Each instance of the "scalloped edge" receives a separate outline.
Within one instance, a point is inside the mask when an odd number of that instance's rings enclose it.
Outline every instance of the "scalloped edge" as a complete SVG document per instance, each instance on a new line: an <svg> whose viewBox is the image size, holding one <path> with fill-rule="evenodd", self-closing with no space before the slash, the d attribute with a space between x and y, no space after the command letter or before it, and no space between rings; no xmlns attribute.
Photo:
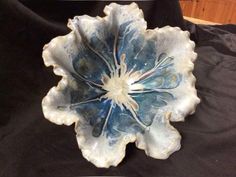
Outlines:
<svg viewBox="0 0 236 177"><path fill-rule="evenodd" d="M62 38L71 37L76 32L72 31L70 33L64 36L60 36L53 39L47 44L43 48L43 54L44 64L48 67L53 65L53 71L56 75L63 76L56 87L55 86L50 89L47 95L43 98L42 103L42 107L45 118L54 123L59 125L63 124L69 126L75 123L75 129L79 121L79 116L75 112L71 111L64 113L60 112L56 112L52 107L48 106L53 101L51 95L56 95L68 85L68 80L69 80L68 76L67 71L60 67L54 60L50 53L47 49L49 45L55 46L57 42L60 43ZM180 149L181 145L180 142L181 138L180 134L175 140L176 146L177 148L173 151L169 151L161 157L156 157L150 153L150 151L145 149L140 142L137 142L137 137L133 136L129 138L122 142L121 147L122 147L121 152L118 157L116 161L112 163L109 161L103 161L103 162L92 159L90 155L86 152L85 147L81 138L78 138L78 134L81 132L77 132L77 139L79 147L81 150L83 155L86 159L94 164L99 167L107 168L111 166L117 166L121 162L125 155L126 145L129 143L135 142L137 148L145 150L145 153L149 156L160 159L165 159L169 157L172 153ZM184 32L189 41L188 42L192 51L191 60L189 60L191 64L188 71L188 76L190 84L193 90L192 95L195 96L195 100L193 106L190 107L185 116L180 117L177 119L171 119L172 117L171 115L168 119L171 121L184 121L186 115L192 114L195 112L196 106L200 103L200 99L197 96L197 91L195 87L196 79L192 72L194 68L194 64L193 64L197 57L197 55L194 51L195 43L189 39L189 31L183 31L178 27L174 27L166 26L162 28L148 29L145 30L162 30L166 29L180 31L181 33ZM132 3L134 8L138 8L137 3ZM70 24L68 22L68 27L71 28ZM70 120L66 119L70 116ZM105 7L104 12L105 12L107 7ZM172 127L171 123L168 125ZM106 16L102 18L106 18ZM142 17L143 19L143 12ZM111 3L114 4L116 3Z"/></svg>

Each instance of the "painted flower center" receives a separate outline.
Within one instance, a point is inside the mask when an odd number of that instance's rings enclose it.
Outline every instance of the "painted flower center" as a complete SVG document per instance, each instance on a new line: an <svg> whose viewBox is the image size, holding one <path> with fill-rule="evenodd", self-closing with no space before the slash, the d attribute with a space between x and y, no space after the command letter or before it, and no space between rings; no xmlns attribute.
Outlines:
<svg viewBox="0 0 236 177"><path fill-rule="evenodd" d="M106 83L104 83L103 87L108 93L107 92L107 97L113 100L117 103L123 103L128 95L129 91L129 87L128 83L127 78L123 77L120 77L116 75L108 79Z"/></svg>
<svg viewBox="0 0 236 177"><path fill-rule="evenodd" d="M139 78L142 74L139 72L127 71L127 66L125 62L125 54L122 54L121 57L120 61L121 61L119 66L118 64L117 70L113 73L111 73L111 76L103 75L102 79L103 85L103 89L107 91L107 93L103 96L106 98L111 100L115 103L121 107L125 106L127 108L136 111L138 110L138 105L134 99L129 95L137 90L143 89L141 84L135 84L135 83Z"/></svg>

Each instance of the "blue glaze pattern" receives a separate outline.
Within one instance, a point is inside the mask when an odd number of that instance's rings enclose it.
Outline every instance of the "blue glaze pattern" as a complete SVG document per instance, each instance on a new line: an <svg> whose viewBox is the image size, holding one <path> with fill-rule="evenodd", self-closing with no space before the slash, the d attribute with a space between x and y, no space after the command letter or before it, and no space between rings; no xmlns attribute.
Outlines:
<svg viewBox="0 0 236 177"><path fill-rule="evenodd" d="M176 98L167 91L175 88L181 83L181 75L175 71L173 62L174 58L165 53L157 54L158 46L156 46L156 37L155 33L147 35L134 26L136 22L131 20L125 22L121 22L116 19L116 13L112 17L117 24L112 26L108 23L102 22L96 19L91 19L90 24L94 27L88 30L82 16L74 18L72 22L75 27L78 36L81 40L77 56L73 58L73 67L76 72L72 75L78 80L84 83L80 85L86 94L88 86L91 91L95 87L101 94L96 96L87 95L84 102L80 100L82 94L84 98L83 92L78 91L78 97L75 92L71 92L71 104L76 105L70 108L75 109L79 115L81 115L93 129L91 133L94 137L98 137L104 135L113 140L118 137L123 133L142 133L151 125L157 110L161 107L165 106ZM107 96L111 91L103 86L114 78L117 80L115 85L119 85L118 81L124 78L135 78L135 82L131 84L141 85L142 88L129 89L127 92L123 101L117 101L112 97ZM121 76L122 71L127 77ZM106 87L113 87L112 84Z"/></svg>
<svg viewBox="0 0 236 177"><path fill-rule="evenodd" d="M129 5L120 5L112 3L104 8L105 17L77 16L69 20L68 27L72 30L69 34L52 39L43 49L43 58L46 66L53 66L54 73L62 77L57 86L51 88L42 101L42 108L45 118L58 125L70 125L75 124L76 139L84 157L98 167L104 167L117 166L125 156L125 148L128 143L135 142L136 147L143 149L148 156L159 159L166 159L174 152L180 149L180 141L181 137L177 130L169 123L173 121L183 121L186 116L193 113L199 101L194 87L195 79L192 74L193 62L196 58L194 50L194 44L189 38L189 33L177 27L166 26L162 28L148 29L141 10L134 2Z"/></svg>

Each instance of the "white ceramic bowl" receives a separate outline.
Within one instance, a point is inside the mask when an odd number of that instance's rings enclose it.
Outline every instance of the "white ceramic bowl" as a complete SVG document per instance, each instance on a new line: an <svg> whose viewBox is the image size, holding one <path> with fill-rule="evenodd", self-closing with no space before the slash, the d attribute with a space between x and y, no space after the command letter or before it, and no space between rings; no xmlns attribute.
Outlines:
<svg viewBox="0 0 236 177"><path fill-rule="evenodd" d="M144 150L148 156L159 159L166 159L174 152L180 149L180 135L174 127L170 125L170 121L183 121L186 116L193 113L200 100L197 96L195 86L195 78L192 73L194 67L193 63L197 56L194 50L195 44L189 38L189 32L183 31L179 28L169 26L148 30L142 12L135 3L128 5L120 5L113 3L104 8L105 17L76 16L73 20L69 20L68 26L72 31L67 35L54 38L49 44L45 45L43 52L43 58L46 66L53 66L54 73L63 77L56 87L52 87L42 102L43 113L47 119L54 123L68 125L75 123L75 128L77 140L84 157L98 167L106 167L118 165L124 157L126 145L131 142L135 142L137 147Z"/></svg>

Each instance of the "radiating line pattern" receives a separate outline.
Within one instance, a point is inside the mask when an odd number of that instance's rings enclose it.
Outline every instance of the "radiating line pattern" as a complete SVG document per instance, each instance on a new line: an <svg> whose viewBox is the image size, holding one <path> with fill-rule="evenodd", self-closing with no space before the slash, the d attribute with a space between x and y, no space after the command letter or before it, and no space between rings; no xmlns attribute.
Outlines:
<svg viewBox="0 0 236 177"><path fill-rule="evenodd" d="M147 25L142 12L134 2L129 5L119 5L114 2L104 8L105 17L76 16L69 20L68 26L72 31L67 35L54 38L49 44L45 45L43 53L44 62L46 66L53 66L54 73L63 77L56 87L52 87L41 103L44 115L47 119L59 125L70 125L75 124L76 139L84 157L99 167L117 166L125 156L125 148L128 143L134 142L138 148L145 150L146 154L154 158L165 159L174 152L180 149L180 141L181 137L177 130L171 125L169 121L183 121L186 116L193 113L200 100L197 96L195 86L195 79L192 73L193 67L193 61L197 58L194 49L194 44L189 38L189 33L178 28L168 26L151 30L147 29Z"/></svg>
<svg viewBox="0 0 236 177"><path fill-rule="evenodd" d="M122 133L130 132L130 128L135 127L132 133L144 132L152 123L157 109L166 105L175 98L168 90L176 88L181 81L181 74L176 73L173 62L174 58L166 53L157 53L158 49L156 42L156 36L153 34L148 37L137 28L134 23L140 23L139 21L131 20L121 21L115 12L110 16L114 23L106 22L90 17L76 17L70 21L80 41L77 57L73 58L74 78L79 82L95 87L104 93L91 98L86 98L80 102L74 99L69 107L76 110L80 115L86 119L93 128L92 135L95 136L105 135L113 138L118 136ZM121 128L122 117L131 119L125 128ZM149 116L142 115L147 113Z"/></svg>

